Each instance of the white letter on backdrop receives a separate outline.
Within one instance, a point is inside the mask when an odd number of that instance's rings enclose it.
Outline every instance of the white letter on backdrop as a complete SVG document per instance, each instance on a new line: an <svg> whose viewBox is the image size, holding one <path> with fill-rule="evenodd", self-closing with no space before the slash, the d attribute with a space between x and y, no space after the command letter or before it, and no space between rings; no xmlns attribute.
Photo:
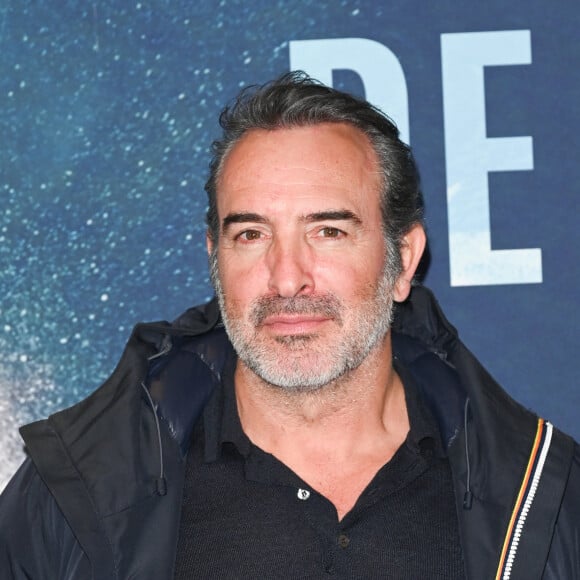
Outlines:
<svg viewBox="0 0 580 580"><path fill-rule="evenodd" d="M332 71L343 69L351 70L358 74L364 85L366 99L392 118L398 127L403 141L409 144L409 121L407 88L403 70L396 56L385 45L372 40L360 38L339 38L335 39L301 40L289 41L290 67L293 70L301 69L328 86L332 86Z"/></svg>
<svg viewBox="0 0 580 580"><path fill-rule="evenodd" d="M448 217L449 223L450 281L453 286L542 283L542 257L540 248L526 249L492 250L491 244L488 171L533 170L532 137L516 137L486 138L484 66L531 64L531 43L529 30L509 31L441 34L441 45L446 160Z"/></svg>

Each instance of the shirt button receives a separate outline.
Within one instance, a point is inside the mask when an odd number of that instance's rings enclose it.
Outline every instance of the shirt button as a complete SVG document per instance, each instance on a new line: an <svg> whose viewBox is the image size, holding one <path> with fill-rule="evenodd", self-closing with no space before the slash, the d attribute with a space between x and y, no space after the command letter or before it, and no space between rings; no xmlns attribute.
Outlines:
<svg viewBox="0 0 580 580"><path fill-rule="evenodd" d="M338 545L342 548L344 549L348 547L350 541L349 537L345 534L340 534L338 538Z"/></svg>
<svg viewBox="0 0 580 580"><path fill-rule="evenodd" d="M305 501L309 499L310 495L310 492L307 490L299 488L297 494L298 499Z"/></svg>

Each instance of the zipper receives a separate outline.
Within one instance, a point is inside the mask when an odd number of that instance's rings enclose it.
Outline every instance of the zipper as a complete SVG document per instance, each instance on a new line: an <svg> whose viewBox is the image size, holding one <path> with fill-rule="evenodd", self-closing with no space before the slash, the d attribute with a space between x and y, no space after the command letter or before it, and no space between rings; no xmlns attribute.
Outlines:
<svg viewBox="0 0 580 580"><path fill-rule="evenodd" d="M551 443L553 428L552 424L539 418L535 438L524 477L512 513L504 542L496 575L496 580L510 580L514 564L518 551L519 543L523 533L526 520L532 506L542 475L543 470Z"/></svg>

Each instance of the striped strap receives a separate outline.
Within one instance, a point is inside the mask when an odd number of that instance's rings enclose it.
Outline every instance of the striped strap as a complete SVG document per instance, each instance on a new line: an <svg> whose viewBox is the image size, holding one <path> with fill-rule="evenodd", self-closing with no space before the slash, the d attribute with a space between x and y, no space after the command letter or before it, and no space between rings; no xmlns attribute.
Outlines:
<svg viewBox="0 0 580 580"><path fill-rule="evenodd" d="M535 497L551 442L553 429L552 424L540 418L538 421L536 434L523 480L512 512L503 546L496 576L496 580L509 580L517 553L520 540L527 517Z"/></svg>

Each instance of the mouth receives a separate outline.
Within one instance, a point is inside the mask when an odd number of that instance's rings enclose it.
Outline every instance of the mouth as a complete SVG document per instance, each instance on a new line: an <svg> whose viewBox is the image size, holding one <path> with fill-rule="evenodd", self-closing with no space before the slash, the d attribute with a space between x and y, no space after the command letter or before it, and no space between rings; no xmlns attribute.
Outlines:
<svg viewBox="0 0 580 580"><path fill-rule="evenodd" d="M278 314L267 317L261 324L264 328L273 333L280 336L311 335L319 331L324 324L332 320L331 318L324 316L309 314Z"/></svg>
<svg viewBox="0 0 580 580"><path fill-rule="evenodd" d="M334 323L342 327L341 308L340 303L336 297L332 295L324 296L300 296L289 298L284 298L279 296L265 297L258 299L251 310L250 321L256 329L261 329L275 338L295 337L299 339L309 337L313 338L321 332L328 323Z"/></svg>

